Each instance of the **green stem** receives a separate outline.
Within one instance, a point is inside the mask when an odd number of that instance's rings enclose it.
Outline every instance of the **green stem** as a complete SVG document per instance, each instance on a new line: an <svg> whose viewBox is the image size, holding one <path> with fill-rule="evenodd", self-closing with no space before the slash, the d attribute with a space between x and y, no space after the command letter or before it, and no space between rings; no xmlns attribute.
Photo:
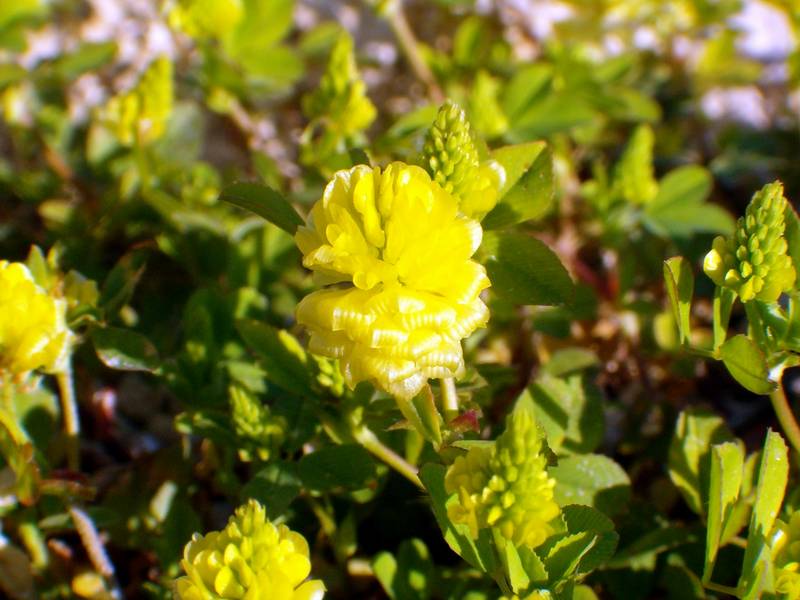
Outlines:
<svg viewBox="0 0 800 600"><path fill-rule="evenodd" d="M710 590L726 594L731 596L738 597L739 593L737 589L732 587L714 583L712 582L703 583L704 587Z"/></svg>
<svg viewBox="0 0 800 600"><path fill-rule="evenodd" d="M9 378L7 378L0 376L0 386L2 390L3 407L8 411L10 415L14 415L15 413L13 385Z"/></svg>
<svg viewBox="0 0 800 600"><path fill-rule="evenodd" d="M420 52L418 43L403 11L402 0L395 0L388 14L389 23L402 51L409 63L416 76L427 86L430 97L437 104L444 101L444 95L427 63Z"/></svg>
<svg viewBox="0 0 800 600"><path fill-rule="evenodd" d="M421 481L418 476L418 472L416 468L391 449L382 443L374 433L367 426L361 425L354 429L353 434L356 440L366 449L405 477L415 485L421 489L425 489Z"/></svg>
<svg viewBox="0 0 800 600"><path fill-rule="evenodd" d="M453 378L442 378L440 381L441 394L442 394L443 411L446 422L449 422L459 416L459 402L455 382Z"/></svg>
<svg viewBox="0 0 800 600"><path fill-rule="evenodd" d="M796 452L800 455L800 428L790 406L781 381L779 381L775 390L770 394L770 398L777 417L785 435Z"/></svg>
<svg viewBox="0 0 800 600"><path fill-rule="evenodd" d="M79 444L80 424L78 410L74 390L71 362L68 360L64 369L56 374L64 421L66 440L67 461L70 469L76 471L80 469L80 449Z"/></svg>

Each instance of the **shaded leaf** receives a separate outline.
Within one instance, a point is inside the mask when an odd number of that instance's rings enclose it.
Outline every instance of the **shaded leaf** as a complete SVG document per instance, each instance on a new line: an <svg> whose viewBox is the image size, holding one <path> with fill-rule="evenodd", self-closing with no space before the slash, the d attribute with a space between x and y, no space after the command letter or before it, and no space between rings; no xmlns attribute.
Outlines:
<svg viewBox="0 0 800 600"><path fill-rule="evenodd" d="M91 336L97 355L106 366L117 370L155 372L159 366L158 352L151 342L142 334L130 330L113 327L92 329Z"/></svg>
<svg viewBox="0 0 800 600"><path fill-rule="evenodd" d="M255 213L280 228L293 235L297 229L304 221L287 200L280 194L268 186L252 183L240 182L225 188L220 195L220 199Z"/></svg>
<svg viewBox="0 0 800 600"><path fill-rule="evenodd" d="M568 273L556 254L544 243L532 237L518 233L497 233L491 232L484 236L482 251L493 291L500 297L516 304L529 305L547 305L570 304L574 295L574 285Z"/></svg>
<svg viewBox="0 0 800 600"><path fill-rule="evenodd" d="M719 354L721 359L730 373L743 387L756 394L768 394L775 389L775 383L769 379L769 372L767 362L764 354L754 341L742 333L729 339L719 347Z"/></svg>
<svg viewBox="0 0 800 600"><path fill-rule="evenodd" d="M558 465L550 469L550 475L556 480L555 499L560 505L577 504L595 507L607 514L612 515L624 510L630 498L630 480L624 470L610 458L597 454L588 454L567 457L559 460Z"/></svg>
<svg viewBox="0 0 800 600"><path fill-rule="evenodd" d="M505 169L505 180L500 192L500 201L486 216L482 222L484 229L499 229L543 216L552 206L554 195L553 167L552 156L544 142L531 142L529 143L503 147L493 152L492 157Z"/></svg>
<svg viewBox="0 0 800 600"><path fill-rule="evenodd" d="M666 288L675 320L678 325L679 336L681 344L688 344L691 336L690 314L694 288L694 277L690 263L682 257L678 256L669 259L664 262L663 272Z"/></svg>

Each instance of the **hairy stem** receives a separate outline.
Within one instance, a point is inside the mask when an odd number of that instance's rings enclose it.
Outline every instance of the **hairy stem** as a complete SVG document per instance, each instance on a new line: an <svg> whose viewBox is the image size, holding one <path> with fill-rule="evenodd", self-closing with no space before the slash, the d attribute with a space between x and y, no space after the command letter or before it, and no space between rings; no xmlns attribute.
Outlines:
<svg viewBox="0 0 800 600"><path fill-rule="evenodd" d="M73 505L68 509L76 530L91 562L96 571L104 577L111 585L111 598L121 598L122 594L116 582L115 571L98 532L90 516L79 507Z"/></svg>
<svg viewBox="0 0 800 600"><path fill-rule="evenodd" d="M69 359L64 369L56 374L65 428L67 459L69 468L76 471L80 469L80 451L79 444L80 424L78 410L75 395L71 363Z"/></svg>
<svg viewBox="0 0 800 600"><path fill-rule="evenodd" d="M784 390L782 382L778 382L776 389L770 394L770 398L777 417L785 435L796 452L800 455L800 428L790 406Z"/></svg>
<svg viewBox="0 0 800 600"><path fill-rule="evenodd" d="M416 468L391 449L382 443L374 433L368 427L361 425L354 430L353 434L356 440L366 449L405 477L415 485L421 489L425 489L421 481L418 476L418 472Z"/></svg>
<svg viewBox="0 0 800 600"><path fill-rule="evenodd" d="M389 23L398 41L400 47L416 76L427 86L429 95L434 102L439 103L444 102L444 95L427 63L420 52L418 43L403 11L402 0L396 0L388 14Z"/></svg>

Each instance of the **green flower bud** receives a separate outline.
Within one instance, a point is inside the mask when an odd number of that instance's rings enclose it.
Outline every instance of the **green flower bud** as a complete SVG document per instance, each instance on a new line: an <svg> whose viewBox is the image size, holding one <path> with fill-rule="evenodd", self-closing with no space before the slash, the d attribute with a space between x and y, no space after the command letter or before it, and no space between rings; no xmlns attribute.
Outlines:
<svg viewBox="0 0 800 600"><path fill-rule="evenodd" d="M504 176L502 169L496 162L491 161L481 164L464 111L455 102L447 101L440 107L436 119L428 132L422 154L422 164L439 185L459 199L461 212L470 217L483 216L496 205L501 181Z"/></svg>
<svg viewBox="0 0 800 600"><path fill-rule="evenodd" d="M242 460L248 462L252 460L254 455L265 462L277 450L284 439L287 426L285 419L271 414L268 407L260 402L253 396L240 387L232 386L229 390L229 396L231 412L231 420L235 431L240 441L239 455Z"/></svg>
<svg viewBox="0 0 800 600"><path fill-rule="evenodd" d="M767 185L754 195L743 217L739 218L734 236L727 238L720 236L714 239L711 250L704 259L704 271L716 285L726 287L736 292L744 303L755 299L767 302L775 302L783 292L791 290L795 284L796 274L792 260L788 253L788 245L784 236L785 226L785 213L789 205L783 194L783 187L779 181Z"/></svg>
<svg viewBox="0 0 800 600"><path fill-rule="evenodd" d="M506 430L491 446L472 447L465 456L458 457L446 473L445 484L446 492L457 495L457 501L448 504L448 515L453 522L468 524L472 538L477 538L480 529L492 527L497 529L503 537L511 541L517 546L538 547L553 531L550 522L560 514L560 509L553 497L554 480L548 476L545 457L542 453L542 437L531 410L517 409L508 417Z"/></svg>
<svg viewBox="0 0 800 600"><path fill-rule="evenodd" d="M366 86L359 73L354 54L354 44L349 34L342 33L333 47L327 68L316 91L303 99L303 111L310 120L322 120L328 130L346 138L351 137L369 127L376 115L376 109L366 94Z"/></svg>

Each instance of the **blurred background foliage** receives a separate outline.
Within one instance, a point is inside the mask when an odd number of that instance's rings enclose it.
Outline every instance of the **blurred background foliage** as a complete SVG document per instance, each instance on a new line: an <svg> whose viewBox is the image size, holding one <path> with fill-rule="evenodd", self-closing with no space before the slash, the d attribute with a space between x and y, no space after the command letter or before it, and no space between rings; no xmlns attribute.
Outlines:
<svg viewBox="0 0 800 600"><path fill-rule="evenodd" d="M0 584L11 597L70 597L101 598L105 586L67 499L89 494L86 513L104 534L117 585L127 597L168 598L184 545L193 532L221 527L232 508L249 496L265 501L270 518L283 518L310 540L315 575L325 581L332 598L496 598L493 582L476 577L449 551L421 494L320 416L336 411L384 432L398 419L385 396L362 409L372 390L346 391L335 363L306 354L293 320L296 303L314 287L289 233L217 198L234 181L257 181L273 187L305 212L335 170L363 162L416 161L440 103L450 97L466 109L481 159L498 146L545 140L540 163L520 189L526 231L544 241L559 255L576 285L571 303L548 307L519 306L498 294L491 296L491 325L466 342L472 368L460 389L470 391L483 436L494 437L514 399L525 394L541 405L555 404L566 421L539 415L554 453L581 461L595 451L613 457L624 469L599 486L614 493L594 504L614 519L620 536L618 555L585 581L601 598L702 598L703 527L664 468L678 413L688 406L709 405L752 450L758 448L774 418L766 401L737 387L722 367L679 352L678 334L664 294L662 260L679 253L697 266L715 234L730 234L753 191L774 178L783 180L788 198L800 199L800 6L792 0L425 0L356 2L319 0L16 0L0 2L0 258L25 261L32 244L55 251L49 263L66 286L72 269L97 285L94 294L73 281L71 326L83 336L72 361L83 429L80 472L62 468L65 448L54 384L47 380L16 400L39 466L50 480L78 487L23 505L24 492L7 489L0 505L4 518ZM711 281L697 278L694 344L710 345ZM390 430L385 439L416 463L429 448L403 430ZM725 548L717 564L736 565L735 549ZM14 581L21 564L36 580ZM789 372L786 391L799 391Z"/></svg>

